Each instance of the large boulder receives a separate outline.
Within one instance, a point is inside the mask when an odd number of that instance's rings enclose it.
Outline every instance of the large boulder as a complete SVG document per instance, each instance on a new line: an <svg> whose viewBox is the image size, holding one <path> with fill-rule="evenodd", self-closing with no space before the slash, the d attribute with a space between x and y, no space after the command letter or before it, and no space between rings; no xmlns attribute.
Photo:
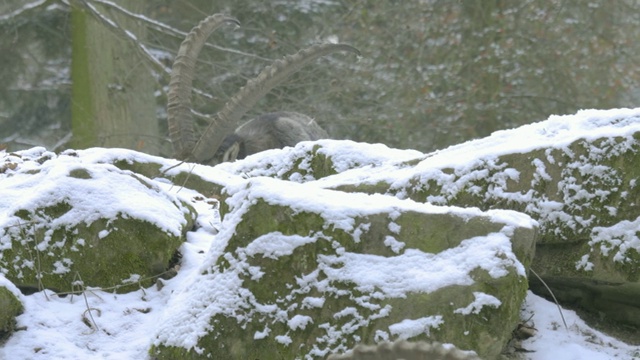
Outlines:
<svg viewBox="0 0 640 360"><path fill-rule="evenodd" d="M536 224L527 216L511 211L489 211L434 206L382 195L352 194L268 178L254 178L227 188L229 210L199 274L174 297L160 326L152 353L156 359L268 359L323 358L332 353L343 352L357 344L400 339L422 340L431 339L454 344L465 350L474 350L484 358L495 358L501 351L519 320L520 306L527 290L526 271L534 254Z"/></svg>
<svg viewBox="0 0 640 360"><path fill-rule="evenodd" d="M540 223L540 235L532 268L550 285L556 295L564 304L574 304L616 320L640 327L640 230L640 193L639 189L640 166L640 109L584 110L575 115L553 116L546 121L495 133L486 138L462 144L429 154L377 162L363 155L371 153L369 146L360 148L350 143L335 145L329 141L316 143L313 147L302 145L286 163L280 163L274 155L257 162L261 166L253 169L243 163L224 165L236 173L253 174L268 174L284 179L313 183L317 186L348 192L377 193L434 204L489 209L509 209L526 213ZM536 278L531 278L534 292L548 296L548 292ZM315 153L320 156L322 167L312 158Z"/></svg>
<svg viewBox="0 0 640 360"><path fill-rule="evenodd" d="M17 154L1 153L0 190L0 257L0 272L19 287L26 289L48 288L63 292L80 290L88 286L114 289L120 293L155 283L157 276L166 271L184 238L183 234L192 227L196 214L191 206L143 176L119 169L108 163L91 162L73 152L56 155L40 147Z"/></svg>

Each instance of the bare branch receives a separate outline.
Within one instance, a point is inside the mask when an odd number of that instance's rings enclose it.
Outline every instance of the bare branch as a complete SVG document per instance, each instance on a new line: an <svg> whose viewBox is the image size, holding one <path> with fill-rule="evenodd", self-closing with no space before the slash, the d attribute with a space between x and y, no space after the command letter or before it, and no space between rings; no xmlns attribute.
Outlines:
<svg viewBox="0 0 640 360"><path fill-rule="evenodd" d="M142 58L147 60L152 67L160 73L166 75L170 74L170 70L166 67L155 57L151 53L138 39L134 34L127 30L122 28L117 22L101 13L95 6L88 1L84 0L71 0L72 3L78 5L82 8L86 9L88 13L104 25L112 30L116 36L130 43Z"/></svg>
<svg viewBox="0 0 640 360"><path fill-rule="evenodd" d="M109 7L135 19L145 23L152 29L180 39L184 39L188 33L172 27L160 22L140 14L134 13L113 2L104 0L90 0L93 2ZM225 52L252 58L270 62L274 60L267 58L255 54L243 52L236 49L228 48L205 42L204 47L210 48Z"/></svg>
<svg viewBox="0 0 640 360"><path fill-rule="evenodd" d="M22 7L7 14L0 15L0 22L5 22L13 19L21 15L25 12L33 10L41 7L48 6L55 1L49 0L41 0L37 1L23 5Z"/></svg>

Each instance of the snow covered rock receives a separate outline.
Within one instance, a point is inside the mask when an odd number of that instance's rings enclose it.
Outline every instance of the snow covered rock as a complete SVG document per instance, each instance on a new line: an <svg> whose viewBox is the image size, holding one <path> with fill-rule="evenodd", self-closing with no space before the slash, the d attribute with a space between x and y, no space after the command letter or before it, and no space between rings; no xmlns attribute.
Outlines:
<svg viewBox="0 0 640 360"><path fill-rule="evenodd" d="M13 332L15 325L15 317L23 312L23 306L20 300L19 301L20 294L17 288L2 275L0 273L0 343Z"/></svg>
<svg viewBox="0 0 640 360"><path fill-rule="evenodd" d="M640 326L640 220L640 109L584 110L574 115L552 116L548 120L511 130L499 131L486 138L468 142L426 155L416 155L395 161L370 161L363 155L372 153L370 149L347 143L336 146L330 142L323 142L313 151L324 156L325 167L339 171L313 171L318 167L306 166L302 175L291 175L288 164L268 163L274 156L255 162L270 165L261 167L278 176L310 182L320 187L352 192L377 193L434 204L488 209L510 209L526 213L540 223L540 237L532 267L550 285L561 302L579 305L596 313L607 315L610 319ZM264 172L241 164L234 164L236 171L248 174ZM549 295L537 279L531 278L532 289L542 295ZM293 157L289 164L305 164L311 162ZM346 153L353 160L345 161Z"/></svg>
<svg viewBox="0 0 640 360"><path fill-rule="evenodd" d="M82 286L109 288L115 287L115 291L125 292L155 283L154 277L165 271L176 251L183 241L183 234L191 228L195 215L194 209L140 175L121 170L108 163L94 163L72 152L57 155L39 148L14 154L2 153L0 176L0 263L0 272L19 287L48 288L64 292L81 290Z"/></svg>
<svg viewBox="0 0 640 360"><path fill-rule="evenodd" d="M317 359L351 350L355 345L400 340L454 343L460 349L476 351L482 358L493 359L511 334L528 284L526 274L530 267L542 274L561 299L580 302L615 319L638 324L640 196L637 190L640 110L584 111L574 116L557 117L430 154L390 149L384 146L332 140L302 143L294 148L267 151L237 162L211 167L176 162L121 149L92 149L55 155L38 148L16 154L0 154L0 272L19 285L53 287L66 291L80 278L87 287L151 283L145 278L163 270L179 244L184 255L181 271L161 289L144 289L145 293L161 298L148 308L151 318L142 329L136 354L146 351L152 341L151 358L180 358ZM198 209L197 230L189 232L195 216L189 203ZM14 343L38 333L26 330ZM221 200L222 223L214 199ZM54 318L47 326L54 328L59 321Z"/></svg>
<svg viewBox="0 0 640 360"><path fill-rule="evenodd" d="M519 309L527 290L526 269L534 254L536 223L525 215L511 211L489 211L435 206L388 196L347 193L260 176L226 187L229 210L200 270L171 301L161 323L152 353L157 359L218 358L241 359L322 359L332 353L346 351L360 342L369 343L398 339L434 339L477 351L482 357L493 358L499 354L519 320Z"/></svg>
<svg viewBox="0 0 640 360"><path fill-rule="evenodd" d="M640 197L637 164L640 160L640 109L616 109L605 111L590 110L567 116L552 116L549 120L506 131L500 131L487 138L469 142L427 155L391 150L383 146L330 140L300 144L293 149L275 150L256 155L249 160L218 166L230 174L249 178L267 176L314 187L347 192L385 195L425 203L486 209L511 209L528 214L540 223L540 236L532 268L542 275L560 299L608 316L612 320L640 325L639 287L640 269ZM534 277L531 288L542 294L547 295Z"/></svg>
<svg viewBox="0 0 640 360"><path fill-rule="evenodd" d="M416 174L422 184L427 183L431 186L406 188L409 198L441 204L464 206L477 206L483 209L511 209L521 211L539 221L541 233L532 267L548 284L562 303L577 305L594 313L606 315L609 320L640 326L640 201L640 173L637 168L640 161L640 110L618 110L604 111L584 111L572 116L553 117L546 121L512 130L498 132L487 138L442 151L433 157L449 157L466 147L471 151L477 147L494 148L484 154L478 150L474 161L461 166L443 168L440 174L432 170L430 175ZM547 290L537 279L531 278L531 289L539 294L548 296ZM429 163L436 160L425 159L424 165L434 169Z"/></svg>

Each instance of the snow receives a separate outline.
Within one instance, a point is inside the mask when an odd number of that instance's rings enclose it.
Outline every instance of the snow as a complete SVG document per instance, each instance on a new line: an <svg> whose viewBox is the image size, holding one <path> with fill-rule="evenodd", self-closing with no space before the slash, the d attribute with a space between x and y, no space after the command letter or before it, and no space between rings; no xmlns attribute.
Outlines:
<svg viewBox="0 0 640 360"><path fill-rule="evenodd" d="M166 287L161 290L147 289L121 295L116 295L94 290L85 294L88 306L82 296L59 298L49 292L49 300L41 293L21 297L25 306L25 313L18 318L20 325L28 329L16 332L0 350L0 359L61 359L145 359L158 322L158 313L164 309L171 290ZM556 305L530 293L525 300L524 318L533 313L533 321L539 333L523 344L525 348L535 352L527 353L527 359L533 360L640 359L640 347L627 345L590 328L572 311L562 310L570 329L564 330ZM410 324L437 326L437 319L414 319L413 322L401 323L394 327L394 332L411 331ZM81 321L86 315L87 306L91 309L99 330L95 332ZM6 282L0 276L0 284ZM168 282L180 281L175 278Z"/></svg>
<svg viewBox="0 0 640 360"><path fill-rule="evenodd" d="M20 210L33 210L46 207L64 201L69 205L70 210L60 217L49 219L51 228L72 227L82 222L89 224L99 219L114 219L120 214L147 221L178 237L185 222L177 220L182 209L178 204L176 197L160 190L159 186L153 187L134 176L118 176L123 172L112 165L87 163L70 154L58 156L48 152L43 148L34 148L21 153L21 157L8 155L5 161L19 164L21 171L3 178L0 193L0 229L14 226L22 220L13 214ZM45 161L42 165L38 162L55 157L55 161ZM119 187L128 191L116 191ZM73 175L78 170L79 175ZM106 232L101 237L107 236Z"/></svg>
<svg viewBox="0 0 640 360"><path fill-rule="evenodd" d="M409 174L421 173L426 174L438 173L440 168L454 168L462 171L475 168L480 164L484 165L479 168L486 168L497 165L493 162L501 155L516 153L524 153L540 149L560 149L570 151L567 146L578 139L592 140L604 137L622 137L628 139L623 145L598 154L595 147L590 155L605 157L620 152L634 144L633 134L640 131L640 109L613 109L609 110L583 110L573 115L551 116L548 120L523 126L516 129L497 131L488 137L449 147L426 155L407 154L395 161L421 160L415 167L406 167L407 174L403 178L401 170L395 169L392 174L387 167L373 165L339 175L318 180L319 184L325 187L347 184L359 184L363 182L373 184L381 180L399 187L410 178ZM483 173L471 172L468 178L462 178L454 182L450 181L453 177L447 178L444 173L441 180L443 184L448 184L452 192L463 184L474 179L470 176L482 177ZM330 147L322 152L334 155ZM514 177L518 176L514 170L507 173ZM541 170L540 177L545 178L545 172ZM555 160L549 155L551 164ZM227 165L231 167L248 165ZM365 158L360 163L367 163ZM343 165L348 168L346 161Z"/></svg>
<svg viewBox="0 0 640 360"><path fill-rule="evenodd" d="M592 238L589 244L593 246L600 243L600 249L605 256L614 248L618 248L614 258L614 260L623 262L625 253L630 249L640 249L640 239L637 235L637 229L640 228L640 218L633 221L624 220L610 227L595 227L593 231L594 236Z"/></svg>
<svg viewBox="0 0 640 360"><path fill-rule="evenodd" d="M628 360L640 359L640 346L631 346L624 343L589 327L574 311L563 309L562 313L569 328L565 329L556 305L528 292L522 317L526 319L533 315L532 321L539 332L533 337L523 342L523 347L533 352L527 353L527 358L531 360L546 360L550 359L573 360L609 360L613 359Z"/></svg>
<svg viewBox="0 0 640 360"><path fill-rule="evenodd" d="M299 315L294 315L292 318L287 321L288 326L293 330L306 328L307 324L312 323L313 323L313 319L309 316Z"/></svg>
<svg viewBox="0 0 640 360"><path fill-rule="evenodd" d="M429 328L437 328L443 324L441 316L431 316L417 319L405 319L398 323L390 325L389 328L391 334L396 335L401 339L408 339L419 335L426 332L429 335Z"/></svg>
<svg viewBox="0 0 640 360"><path fill-rule="evenodd" d="M341 256L323 256L321 267L324 273L330 280L345 283L354 283L357 290L363 291L375 288L388 297L402 297L405 292L422 292L429 293L446 286L453 285L470 285L474 282L469 274L473 269L480 268L485 269L492 277L497 278L506 275L508 266L517 266L517 260L513 258L500 259L492 255L500 249L510 248L510 240L502 234L492 234L486 237L478 237L463 241L460 246L434 254L425 253L414 249L408 249L398 256L390 257L366 254L346 253ZM423 264L420 269L416 269L414 264ZM470 253L478 256L469 257Z"/></svg>
<svg viewBox="0 0 640 360"><path fill-rule="evenodd" d="M454 313L469 314L473 313L478 314L481 310L483 306L492 306L497 308L501 305L501 301L495 297L484 293L478 292L473 293L475 301L468 305L467 307L454 310Z"/></svg>
<svg viewBox="0 0 640 360"><path fill-rule="evenodd" d="M382 296L397 296L407 291L431 291L436 287L470 283L469 270L479 266L495 277L503 276L506 267L516 266L522 275L524 270L510 252L509 235L514 227L531 227L537 224L527 216L513 211L488 211L436 206L382 195L344 194L327 189L334 185L386 180L400 188L416 175L415 165L405 166L406 162L419 159L418 171L425 174L442 167L470 168L482 162L488 166L499 166L490 161L501 155L548 147L562 148L579 138L592 139L606 136L629 137L640 130L640 109L617 109L604 111L589 110L570 116L552 116L549 120L510 131L498 131L489 138L470 142L426 155L413 151L391 150L382 145L359 144L347 141L322 140L319 152L332 157L337 168L346 173L322 179L299 173L285 182L266 177L287 174L296 151L312 151L314 143L302 143L294 149L268 151L238 162L210 168L185 164L168 172L190 170L202 177L224 183L231 195L227 204L234 210L225 221L229 226L222 227L216 208L195 191L168 183L166 179L144 179L147 185L133 177L125 186L109 174L122 171L108 164L116 160L162 163L167 170L175 161L119 149L92 149L55 155L41 148L21 152L19 156L4 154L6 161L19 162L25 171L31 166L40 172L18 173L0 177L0 226L11 227L17 220L11 216L17 209L37 209L49 198L65 197L74 210L57 220L66 224L125 213L148 221L176 235L183 224L176 220L179 200L191 203L197 209L199 229L189 233L181 249L183 260L177 276L163 282L165 286L142 289L125 294L115 294L96 289L88 290L80 295L60 297L49 291L24 296L0 274L0 286L6 287L22 301L26 311L17 318L19 329L0 348L0 359L146 359L151 344L161 342L195 348L199 336L210 329L209 317L193 314L231 314L247 297L235 272L210 272L218 257L225 257L230 264L258 279L262 274L260 268L243 268L242 256L262 255L269 258L276 258L293 252L296 247L318 240L314 233L307 236L270 234L254 240L235 258L224 253L225 247L249 201L266 200L270 203L317 211L326 223L353 233L355 242L368 225L352 223L353 217L382 212L392 214L407 210L432 213L454 213L471 218L482 214L506 225L501 231L464 240L459 247L432 254L405 248L404 244L389 236L384 243L398 254L392 258L344 252L321 258L320 265L329 277L353 282L364 288L377 287ZM573 311L563 310L569 329L562 327L557 306L529 292L521 313L538 328L537 335L523 343L527 359L640 359L640 347L626 344L589 327ZM640 219L596 229L603 239L596 239L593 245L622 252L626 249L640 247L635 233ZM441 325L441 319L435 316L404 320L389 327L391 334L407 338ZM315 322L309 316L281 314L277 306L264 305L256 310L281 316L291 330L304 329ZM462 313L478 313L483 306L498 307L501 301L488 294L476 292L472 303L455 311ZM308 296L301 302L301 308L322 307L326 299ZM325 286L312 274L300 278L298 286ZM67 176L76 169L88 170L92 181ZM419 271L406 271L405 265L417 261L427 264ZM503 182L520 175L514 169L505 169ZM271 336L269 326L253 335L255 339ZM453 188L471 179L458 179L458 185L442 177L441 182ZM535 163L540 178L549 177L542 163ZM276 339L284 345L293 341L288 336L276 334ZM215 301L202 301L206 298L192 295L216 293ZM357 310L342 309L341 316L357 316ZM391 222L388 229L395 234L401 231L399 224ZM44 157L57 160L40 164L29 160ZM584 172L606 174L602 169L583 168ZM388 309L378 308L371 311L382 317ZM389 333L377 332L379 341L389 338ZM387 162L395 162L393 176L386 166ZM57 266L63 271L69 266L62 260ZM500 259L490 255L500 251L506 255ZM579 266L589 267L587 256ZM556 203L537 205L555 208ZM340 264L340 271L334 271L333 264ZM484 176L476 171L471 177Z"/></svg>
<svg viewBox="0 0 640 360"><path fill-rule="evenodd" d="M291 254L299 246L316 241L316 238L310 236L304 237L297 235L285 235L279 232L274 232L258 237L246 247L246 255L253 257L258 254L260 254L267 258L276 259L282 256Z"/></svg>

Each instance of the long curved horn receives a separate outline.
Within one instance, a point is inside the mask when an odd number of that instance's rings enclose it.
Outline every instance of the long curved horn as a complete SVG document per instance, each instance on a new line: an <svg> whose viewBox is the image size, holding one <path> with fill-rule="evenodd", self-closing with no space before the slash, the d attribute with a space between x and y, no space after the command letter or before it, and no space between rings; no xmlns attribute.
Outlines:
<svg viewBox="0 0 640 360"><path fill-rule="evenodd" d="M224 108L217 114L196 144L193 153L194 160L201 163L205 163L211 159L226 136L233 132L241 117L272 89L304 66L318 58L337 51L347 51L360 55L360 51L349 45L343 44L326 43L311 46L292 55L288 55L267 67L254 79L249 80L245 86L225 104Z"/></svg>
<svg viewBox="0 0 640 360"><path fill-rule="evenodd" d="M191 91L196 62L198 56L209 35L215 30L225 23L233 23L240 25L239 20L220 14L214 14L201 21L197 26L193 28L182 43L173 65L168 93L168 103L167 112L169 133L174 148L175 156L180 159L189 158L196 143L194 124L191 112Z"/></svg>

